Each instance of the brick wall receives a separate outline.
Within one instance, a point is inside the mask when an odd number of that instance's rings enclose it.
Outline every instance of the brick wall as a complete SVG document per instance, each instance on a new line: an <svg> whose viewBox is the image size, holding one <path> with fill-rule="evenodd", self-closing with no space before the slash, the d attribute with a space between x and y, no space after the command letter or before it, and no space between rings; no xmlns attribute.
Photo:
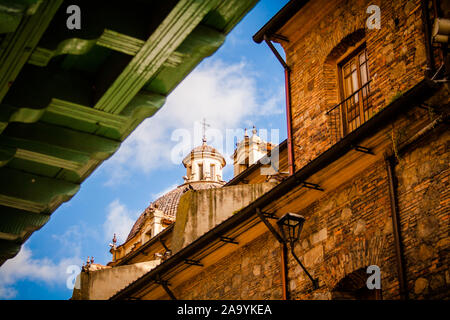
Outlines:
<svg viewBox="0 0 450 320"><path fill-rule="evenodd" d="M419 0L401 1L386 0L377 2L381 10L381 29L366 29L366 21L370 15L366 13L367 7L374 1L325 1L321 0L307 6L293 17L279 32L288 38L289 42L281 42L286 54L288 64L291 68L291 86L294 148L296 161L296 168L300 168L330 147L333 143L330 120L325 112L342 100L339 91L337 71L337 61L344 53L361 40L365 39L368 56L371 80L372 101L375 111L388 105L394 97L417 84L424 76L426 58ZM310 18L321 9L325 13L314 19Z"/></svg>
<svg viewBox="0 0 450 320"><path fill-rule="evenodd" d="M396 168L399 185L398 189L399 209L401 216L402 232L405 251L408 284L411 298L415 299L442 298L449 296L450 274L448 270L450 263L449 259L450 243L449 233L450 193L449 181L450 145L450 135L448 131L439 135L435 135L424 141L409 152L401 156L399 163Z"/></svg>

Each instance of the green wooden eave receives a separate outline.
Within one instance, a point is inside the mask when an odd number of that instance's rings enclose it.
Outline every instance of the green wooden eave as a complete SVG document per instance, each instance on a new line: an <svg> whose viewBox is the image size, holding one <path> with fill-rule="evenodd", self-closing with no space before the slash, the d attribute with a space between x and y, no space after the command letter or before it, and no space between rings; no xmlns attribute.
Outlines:
<svg viewBox="0 0 450 320"><path fill-rule="evenodd" d="M204 58L212 54L221 46L229 32L255 4L258 0L171 0L165 1L127 0L81 0L75 1L53 0L0 0L0 260L0 265L17 254L21 246L33 232L41 228L60 205L74 196L82 183L103 161L115 153L126 138L143 120L151 116L163 106L168 95ZM78 4L82 11L81 30L68 30L66 7L72 4Z"/></svg>

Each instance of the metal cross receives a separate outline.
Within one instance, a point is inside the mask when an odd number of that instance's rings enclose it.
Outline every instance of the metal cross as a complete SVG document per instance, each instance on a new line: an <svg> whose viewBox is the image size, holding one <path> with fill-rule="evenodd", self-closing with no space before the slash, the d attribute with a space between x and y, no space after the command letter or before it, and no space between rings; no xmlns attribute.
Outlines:
<svg viewBox="0 0 450 320"><path fill-rule="evenodd" d="M203 140L202 138L203 143L206 143L207 139L206 141L206 127L210 127L210 124L207 123L205 118L204 117L202 123L201 121L202 127L202 132Z"/></svg>

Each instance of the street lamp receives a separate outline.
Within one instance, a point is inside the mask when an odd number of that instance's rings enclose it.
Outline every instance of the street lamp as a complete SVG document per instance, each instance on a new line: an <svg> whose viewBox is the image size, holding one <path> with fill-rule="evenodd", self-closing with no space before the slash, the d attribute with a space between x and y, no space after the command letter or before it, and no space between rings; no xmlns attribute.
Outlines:
<svg viewBox="0 0 450 320"><path fill-rule="evenodd" d="M293 213L286 213L277 221L282 237L285 242L289 242L292 255L313 283L313 288L316 289L318 288L318 278L314 279L309 273L303 265L300 260L295 253L294 248L296 242L299 241L305 218L301 215Z"/></svg>
<svg viewBox="0 0 450 320"><path fill-rule="evenodd" d="M299 240L302 229L305 219L303 216L297 214L291 213L287 213L279 219L277 223L280 229L282 237L283 237L284 241L289 242L292 247L294 243Z"/></svg>

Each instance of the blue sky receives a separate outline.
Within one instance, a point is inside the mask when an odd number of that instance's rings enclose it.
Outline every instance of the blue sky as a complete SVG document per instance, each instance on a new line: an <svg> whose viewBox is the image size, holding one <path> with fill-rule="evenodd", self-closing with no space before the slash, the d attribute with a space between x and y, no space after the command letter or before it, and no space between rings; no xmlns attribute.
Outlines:
<svg viewBox="0 0 450 320"><path fill-rule="evenodd" d="M233 132L242 139L242 128L251 128L254 124L259 129L267 130L269 140L275 143L283 141L286 137L284 90L284 76L282 67L266 45L254 43L251 37L280 9L286 4L288 0L261 0L229 34L223 46L213 55L205 60L172 92L163 108L152 117L144 121L127 139L116 154L106 161L82 184L79 192L68 202L59 207L45 226L33 234L16 257L6 262L0 269L0 299L69 299L72 293L65 285L69 276L66 269L71 265L81 266L88 256L93 256L96 263L107 264L111 259L108 246L115 231L121 244L139 214L155 199L183 182L182 178L186 173L180 159L182 155L201 142L199 122L205 117L210 126L207 131L208 142L224 153L228 163L224 170L224 180L232 179L232 162L230 157L234 139L226 139L228 132Z"/></svg>

